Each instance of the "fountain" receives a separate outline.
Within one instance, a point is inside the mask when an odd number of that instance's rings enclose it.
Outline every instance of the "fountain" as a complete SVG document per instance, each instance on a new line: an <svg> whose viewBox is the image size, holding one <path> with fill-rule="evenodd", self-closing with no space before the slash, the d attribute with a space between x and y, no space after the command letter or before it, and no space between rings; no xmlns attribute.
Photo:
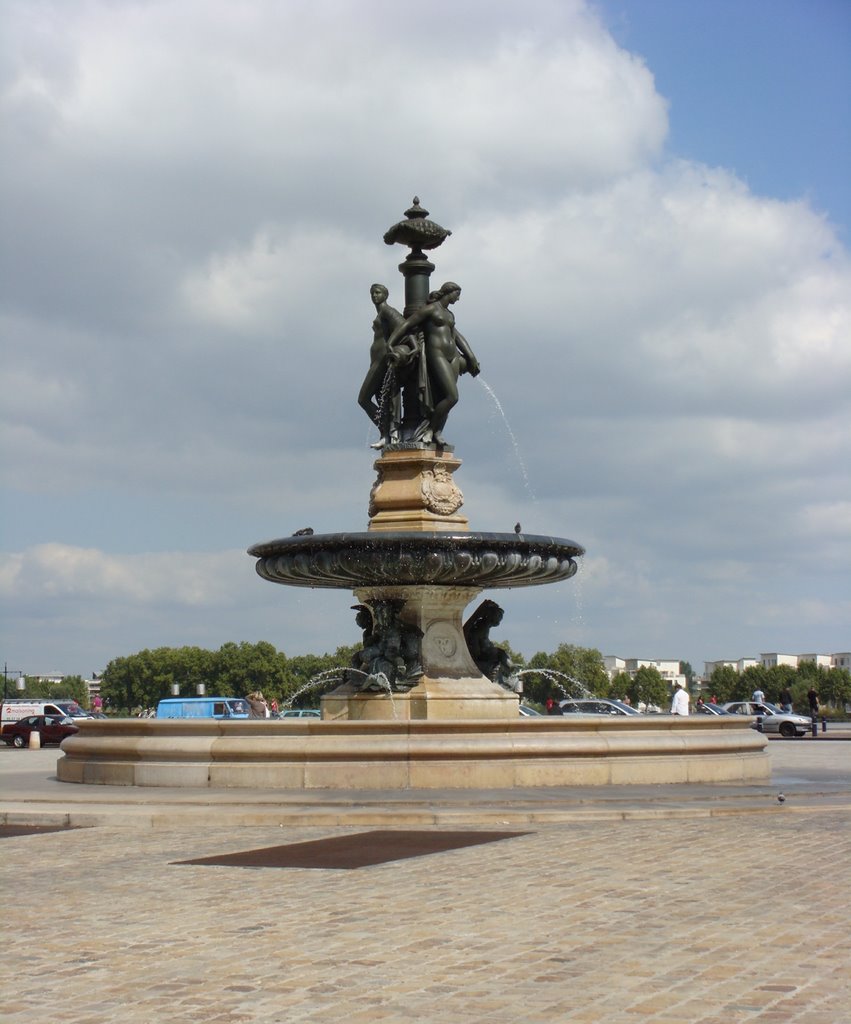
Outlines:
<svg viewBox="0 0 851 1024"><path fill-rule="evenodd" d="M432 291L430 277L435 268L424 253L441 245L451 232L434 223L416 198L404 218L385 234L384 241L410 249L401 265L405 302L402 313L389 304L390 289L375 283L369 291L375 309L370 364L357 400L379 431L366 531L315 535L311 530L256 544L248 550L262 579L287 586L351 590L364 640L338 686L321 697L322 720L82 722L79 734L65 741L56 774L63 781L132 785L371 789L547 786L625 782L737 781L768 778L765 739L741 721L713 718L521 718L518 709L518 675L487 633L503 616L498 604L487 598L464 623L464 609L485 590L537 586L571 579L585 550L573 540L523 533L519 523L512 534L473 531L460 511L464 498L453 476L462 464L444 434L449 415L458 400L461 374L479 375L479 362L449 308L459 300L462 289L451 281Z"/></svg>

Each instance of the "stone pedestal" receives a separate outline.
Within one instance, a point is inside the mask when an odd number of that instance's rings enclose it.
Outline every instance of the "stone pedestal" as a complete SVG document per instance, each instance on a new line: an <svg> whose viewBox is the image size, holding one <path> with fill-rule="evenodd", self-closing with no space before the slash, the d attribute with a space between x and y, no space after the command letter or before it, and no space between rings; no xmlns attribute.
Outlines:
<svg viewBox="0 0 851 1024"><path fill-rule="evenodd" d="M518 696L484 677L471 658L463 633L463 614L465 607L481 593L480 587L430 587L395 587L365 588L354 592L358 602L365 604L378 600L395 599L405 601L400 616L401 621L420 630L422 634L421 654L422 674L414 687L403 693L358 692L356 685L345 684L321 698L323 720L421 720L470 718L516 720L518 716Z"/></svg>
<svg viewBox="0 0 851 1024"><path fill-rule="evenodd" d="M457 513L463 503L463 495L451 477L462 462L446 449L436 448L431 449L413 448L387 451L374 463L377 477L370 494L368 531L458 532L470 529L467 518Z"/></svg>

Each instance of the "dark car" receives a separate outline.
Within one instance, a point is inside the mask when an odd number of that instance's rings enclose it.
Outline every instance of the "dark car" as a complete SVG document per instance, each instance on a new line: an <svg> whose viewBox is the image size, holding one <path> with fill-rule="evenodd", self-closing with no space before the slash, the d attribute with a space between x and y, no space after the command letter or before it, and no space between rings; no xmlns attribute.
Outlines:
<svg viewBox="0 0 851 1024"><path fill-rule="evenodd" d="M571 699L560 701L559 706L562 714L624 715L637 715L641 713L633 707L617 700L597 698L595 699Z"/></svg>
<svg viewBox="0 0 851 1024"><path fill-rule="evenodd" d="M729 716L730 712L720 705L708 703L701 704L696 704L693 709L695 714L701 714L719 716Z"/></svg>
<svg viewBox="0 0 851 1024"><path fill-rule="evenodd" d="M6 744L20 748L29 746L29 740L31 732L39 732L41 745L52 744L60 744L63 740L79 731L72 718L49 715L47 716L30 716L13 723L7 724L2 735L2 739Z"/></svg>

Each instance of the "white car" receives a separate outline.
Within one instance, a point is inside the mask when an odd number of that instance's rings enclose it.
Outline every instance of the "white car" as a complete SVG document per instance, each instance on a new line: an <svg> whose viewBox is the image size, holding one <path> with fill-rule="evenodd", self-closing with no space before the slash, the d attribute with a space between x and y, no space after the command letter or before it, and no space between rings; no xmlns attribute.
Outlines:
<svg viewBox="0 0 851 1024"><path fill-rule="evenodd" d="M729 713L756 717L757 721L755 725L766 733L778 733L785 738L792 738L806 735L811 728L811 719L802 715L784 712L775 705L766 702L740 701L725 703L722 707Z"/></svg>
<svg viewBox="0 0 851 1024"><path fill-rule="evenodd" d="M637 715L641 713L633 707L617 700L602 698L592 699L569 699L558 702L562 714L614 715L625 716Z"/></svg>

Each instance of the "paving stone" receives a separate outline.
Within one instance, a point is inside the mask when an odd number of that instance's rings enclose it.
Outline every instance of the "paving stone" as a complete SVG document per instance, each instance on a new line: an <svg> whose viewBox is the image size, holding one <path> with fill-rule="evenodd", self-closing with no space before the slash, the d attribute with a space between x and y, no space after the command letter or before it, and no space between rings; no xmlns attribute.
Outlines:
<svg viewBox="0 0 851 1024"><path fill-rule="evenodd" d="M845 877L851 858L851 814L826 812L812 818L785 815L547 824L515 839L348 871L175 865L171 861L352 834L362 829L338 827L175 828L138 831L107 827L3 839L1 875L5 893L49 895L6 901L3 991L21 993L21 1002L6 1001L4 1022L22 1024L36 1016L58 1024L196 1023L265 1024L300 1022L467 1024L471 1022L606 1022L844 1024L851 1004L851 902Z"/></svg>

